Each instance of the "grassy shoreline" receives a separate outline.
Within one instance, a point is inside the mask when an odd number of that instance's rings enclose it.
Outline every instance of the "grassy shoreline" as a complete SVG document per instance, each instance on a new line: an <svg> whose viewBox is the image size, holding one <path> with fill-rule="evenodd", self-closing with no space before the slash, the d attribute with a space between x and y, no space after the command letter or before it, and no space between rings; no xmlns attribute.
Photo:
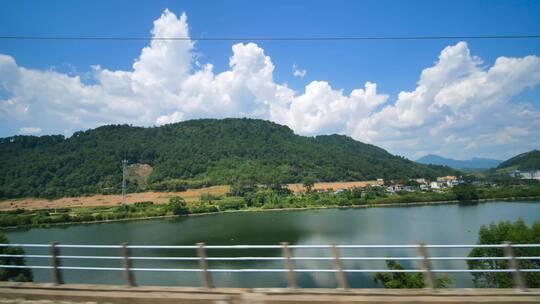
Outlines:
<svg viewBox="0 0 540 304"><path fill-rule="evenodd" d="M202 216L215 215L227 213L252 212L269 212L292 211L318 210L325 209L357 209L378 208L407 207L437 205L463 204L472 203L487 203L497 201L510 201L524 200L533 201L540 200L540 196L527 196L523 197L486 198L472 201L447 200L439 201L423 201L403 203L375 203L358 205L338 206L340 205L324 206L317 206L277 208L250 208L235 210L225 210L214 212L195 213L179 215L167 215L127 218L89 221L68 222L41 224L35 224L19 226L0 227L0 231L24 230L34 228L45 228L61 226L97 224L102 223L110 223L132 221L137 221L159 219L165 219Z"/></svg>

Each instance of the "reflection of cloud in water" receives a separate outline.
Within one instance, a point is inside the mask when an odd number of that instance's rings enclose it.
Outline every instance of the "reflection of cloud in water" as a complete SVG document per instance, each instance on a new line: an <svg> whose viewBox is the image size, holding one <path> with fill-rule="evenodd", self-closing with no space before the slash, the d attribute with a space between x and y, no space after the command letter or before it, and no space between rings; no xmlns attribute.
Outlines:
<svg viewBox="0 0 540 304"><path fill-rule="evenodd" d="M394 257L416 257L419 255L416 248L349 248L345 249L340 249L340 257L387 257L389 261ZM344 269L387 269L385 260L342 260ZM374 273L348 273L347 277L352 287L360 288L375 287L379 287L373 280ZM309 275L317 287L335 287L337 283L334 274L329 275L325 274L310 273ZM337 244L363 244L368 245L381 244L372 237L363 235L358 237L358 241L351 241L351 237L345 238L336 238L331 241ZM309 268L313 269L322 268L328 268L333 269L334 265L334 260L326 261L315 261L296 261L296 265L303 268ZM433 261L433 267L440 269L467 269L466 263L462 261L455 261L445 260L443 261ZM330 249L296 249L297 256L309 256L313 257L324 256L332 256ZM430 249L430 255L435 256L452 255L454 256L467 255L468 251L457 249L450 249L454 251L446 249ZM319 235L312 235L308 238L301 239L302 244L329 244L326 237ZM463 282L469 281L471 276L467 274L463 275L459 274L450 276L454 278L454 283L459 282L459 286L470 287L471 285ZM420 269L420 262L415 260L399 260L398 262L406 269ZM405 233L409 234L414 234L417 230L414 228ZM405 242L393 243L396 244L408 244ZM436 274L437 277L442 274Z"/></svg>

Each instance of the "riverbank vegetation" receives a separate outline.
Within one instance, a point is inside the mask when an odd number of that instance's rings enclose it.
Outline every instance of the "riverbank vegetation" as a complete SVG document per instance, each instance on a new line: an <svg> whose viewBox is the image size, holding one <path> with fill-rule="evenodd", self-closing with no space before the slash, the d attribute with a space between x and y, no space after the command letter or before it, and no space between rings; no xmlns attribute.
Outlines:
<svg viewBox="0 0 540 304"><path fill-rule="evenodd" d="M139 219L192 214L211 213L235 210L252 210L318 208L351 207L374 206L384 205L454 201L473 202L479 199L499 199L540 197L540 185L536 182L524 182L513 184L503 184L495 186L486 185L476 186L469 183L438 191L421 191L417 189L390 194L386 192L384 187L374 186L336 191L319 192L309 191L297 194L292 193L289 189L278 184L274 185L251 185L233 186L227 195L201 194L197 202L186 202L183 198L176 196L170 198L168 204L159 204L149 201L145 201L127 205L43 209L37 210L19 209L0 212L0 228L27 227L43 226L66 223L79 223Z"/></svg>
<svg viewBox="0 0 540 304"><path fill-rule="evenodd" d="M379 283L385 288L425 288L425 282L423 273L415 273L395 272L393 273L377 273L373 275L373 279L375 283ZM435 279L436 288L444 288L448 287L453 282L448 276L444 275ZM399 263L393 260L386 260L387 269L400 271L405 269Z"/></svg>
<svg viewBox="0 0 540 304"><path fill-rule="evenodd" d="M529 227L521 218L515 222L503 221L482 226L478 232L478 245L511 243L516 244L540 244L540 220L536 221ZM425 288L423 273L409 273L397 272L395 273L377 273L373 275L373 281L380 284L385 288ZM472 272L474 286L480 288L515 288L513 274L509 272ZM540 248L513 247L514 254L518 257L532 257L532 259L518 259L519 269L540 269L540 262L537 258L540 254ZM513 268L508 260L499 260L488 259L484 260L467 260L469 269L499 270ZM508 256L503 248L482 248L471 249L468 257L485 257L487 258ZM535 272L521 272L527 288L540 288L540 274ZM437 288L449 287L451 280L448 276L441 276L436 279ZM404 269L399 263L393 260L386 260L388 270L400 270Z"/></svg>
<svg viewBox="0 0 540 304"><path fill-rule="evenodd" d="M32 270L28 268L0 268L0 281L30 282L33 280ZM0 247L0 265L22 266L26 265L25 263L25 259L21 257L7 257L2 255L24 255L25 251L19 247ZM4 234L0 233L0 244L5 244L9 243L9 241Z"/></svg>

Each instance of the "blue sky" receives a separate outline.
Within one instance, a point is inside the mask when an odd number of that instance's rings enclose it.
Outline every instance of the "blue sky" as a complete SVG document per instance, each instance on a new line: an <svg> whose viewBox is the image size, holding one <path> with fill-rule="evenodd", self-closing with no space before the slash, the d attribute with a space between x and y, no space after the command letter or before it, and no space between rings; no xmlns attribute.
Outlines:
<svg viewBox="0 0 540 304"><path fill-rule="evenodd" d="M303 1L0 1L0 35L67 36L149 36L154 22L167 9L176 16L186 12L190 37L380 36L501 35L540 34L540 1ZM332 104L334 91L342 90L346 98L355 89L363 89L366 82L376 83L378 95L388 95L386 100L376 102L369 115L351 116L338 113L331 117L320 114L325 123L308 124L318 115L302 118L298 112L275 114L263 112L246 101L230 107L238 110L238 115L232 111L226 116L247 116L265 118L289 125L299 134L312 135L338 132L388 148L391 152L414 158L427 153L436 153L451 157L486 156L504 158L539 146L540 133L525 126L500 121L492 122L485 114L475 117L480 127L459 124L448 127L441 134L428 134L429 130L437 129L436 122L404 124L388 129L383 118L372 116L383 108L396 103L400 91L416 91L423 70L436 64L442 51L447 47L459 45L460 40L431 40L427 41L344 41L336 42L304 41L280 42L256 41L257 47L270 57L273 68L271 77L274 83L287 86L299 96L307 92L305 87L314 81L326 81L333 90L327 99L311 101L317 106L326 101ZM100 80L92 66L97 65L107 71L129 71L149 41L16 41L0 40L0 53L14 59L18 69L41 71L54 70L57 74L80 77L84 85L100 85ZM97 119L88 116L92 108L67 105L70 118L59 119L53 112L45 122L35 116L13 115L14 102L26 103L25 109L38 109L37 103L56 102L50 93L36 91L32 96L17 96L16 89L5 86L0 91L0 137L26 133L39 135L57 133L71 134L75 130L94 127L102 123L130 123L144 125L158 124L158 118L168 116L161 123L201 117L223 117L219 109L212 111L204 99L198 107L180 108L173 103L188 103L179 97L156 113L140 113L144 119L125 118ZM470 40L464 42L471 58L481 58L476 67L483 72L493 66L498 56L521 58L540 55L540 39L523 40ZM202 65L211 63L215 75L230 70L229 62L234 42L199 41L190 50L192 63L189 73L198 71ZM536 124L540 93L538 83L534 81L511 94L499 93L495 96L501 100L494 110L488 104L484 110L505 112L505 106L514 111L532 110L527 126ZM230 95L261 99L261 103L276 102L250 91L238 93L236 88ZM470 109L464 108L459 112L454 108L453 115L443 113L437 118L458 120ZM434 143L429 137L444 139L452 137L458 138L468 137L468 141ZM293 76L293 65L307 72L303 78ZM483 148L475 146L479 139L498 143ZM535 60L524 64L530 69L524 73L537 73ZM459 77L444 82L444 86L455 84ZM8 76L4 74L0 79L7 83ZM468 70L462 73L473 75L476 71ZM472 106L477 103L467 97ZM97 114L105 111L95 108ZM355 120L363 123L354 126ZM41 110L40 116L48 116ZM337 120L347 121L340 125ZM152 108L160 105L148 104ZM518 136L524 137L516 142Z"/></svg>

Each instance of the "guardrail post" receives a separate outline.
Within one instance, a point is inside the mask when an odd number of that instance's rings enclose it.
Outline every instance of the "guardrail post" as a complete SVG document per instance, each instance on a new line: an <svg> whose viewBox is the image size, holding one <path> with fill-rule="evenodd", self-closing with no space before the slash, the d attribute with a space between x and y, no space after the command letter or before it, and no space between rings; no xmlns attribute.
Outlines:
<svg viewBox="0 0 540 304"><path fill-rule="evenodd" d="M429 289L433 289L436 288L432 271L432 267L431 262L428 255L427 250L424 244L420 242L418 249L419 253L422 258L421 263L421 268L424 272L423 271L423 275L425 286L425 287Z"/></svg>
<svg viewBox="0 0 540 304"><path fill-rule="evenodd" d="M510 267L515 270L512 273L515 287L521 290L522 291L526 291L527 289L519 264L516 258L515 252L510 242L506 242L503 244L507 245L504 248L505 255L509 258L510 258Z"/></svg>
<svg viewBox="0 0 540 304"><path fill-rule="evenodd" d="M206 254L205 250L204 243L197 243L198 246L197 253L200 260L200 267L202 271L202 275L205 287L209 289L214 288L213 283L210 274L208 270L208 266L206 258Z"/></svg>
<svg viewBox="0 0 540 304"><path fill-rule="evenodd" d="M349 287L347 279L345 274L343 270L342 262L340 256L339 251L336 244L332 244L332 254L334 258L336 273L336 277L338 284L339 288L345 290L349 289Z"/></svg>
<svg viewBox="0 0 540 304"><path fill-rule="evenodd" d="M49 252L51 257L52 275L52 279L54 284L57 285L63 284L62 273L61 275L60 268L60 262L58 258L59 254L59 251L57 246L58 242L52 242L51 244L50 242L50 247Z"/></svg>
<svg viewBox="0 0 540 304"><path fill-rule="evenodd" d="M123 243L121 244L122 248L123 262L124 273L124 277L126 281L127 286L131 287L135 286L134 278L132 273L130 269L131 267L131 262L129 258L129 252L128 243Z"/></svg>
<svg viewBox="0 0 540 304"><path fill-rule="evenodd" d="M298 285L294 271L294 267L291 258L291 256L289 248L289 244L286 242L281 242L282 247L282 255L283 253L285 267L287 268L287 277L288 287L294 289L298 288Z"/></svg>

